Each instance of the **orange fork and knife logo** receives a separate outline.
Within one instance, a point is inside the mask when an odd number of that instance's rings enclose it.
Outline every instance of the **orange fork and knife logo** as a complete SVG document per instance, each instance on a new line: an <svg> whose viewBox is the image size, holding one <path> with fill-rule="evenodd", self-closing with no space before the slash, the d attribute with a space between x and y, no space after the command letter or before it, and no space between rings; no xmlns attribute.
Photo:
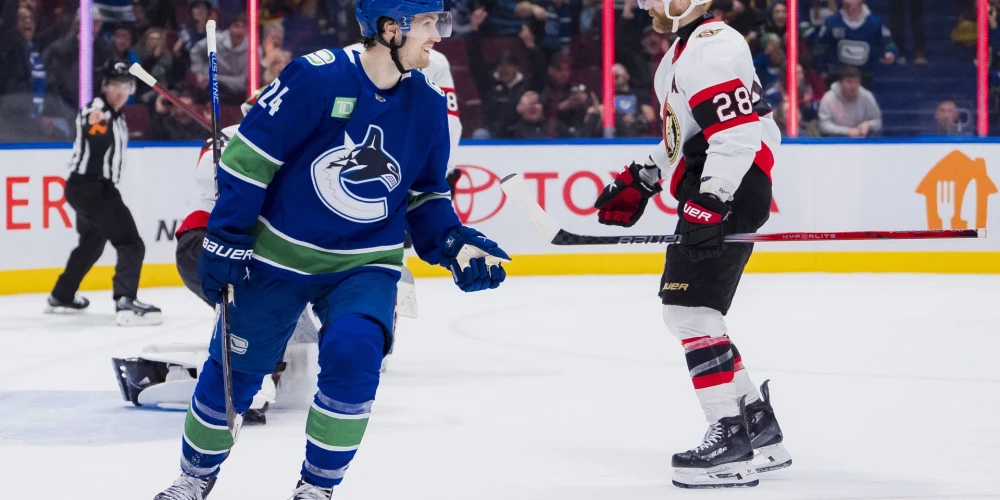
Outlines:
<svg viewBox="0 0 1000 500"><path fill-rule="evenodd" d="M950 153L942 159L930 170L917 187L916 192L925 197L928 223L928 228L932 230L950 229L986 228L989 196L999 191L988 175L984 158L974 159L957 150Z"/></svg>

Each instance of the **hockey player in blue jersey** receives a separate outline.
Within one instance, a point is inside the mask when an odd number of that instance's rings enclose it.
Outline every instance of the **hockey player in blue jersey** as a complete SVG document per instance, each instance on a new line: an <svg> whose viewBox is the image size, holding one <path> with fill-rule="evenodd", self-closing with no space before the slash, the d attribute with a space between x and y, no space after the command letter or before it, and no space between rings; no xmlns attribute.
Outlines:
<svg viewBox="0 0 1000 500"><path fill-rule="evenodd" d="M431 45L450 34L451 18L440 0L358 0L356 9L366 49L363 53L326 49L294 60L262 94L226 148L217 172L219 198L209 220L198 272L207 298L221 303L224 288L231 286L229 327L231 335L233 407L241 414L276 364L304 306L311 302L320 321L318 389L307 419L305 458L293 499L328 499L341 481L364 435L379 381L379 364L391 341L394 303L403 255L404 232L408 232L421 259L451 269L456 284L466 292L498 287L505 277L506 253L479 232L461 225L451 205L445 176L450 150L444 93L415 69L426 67ZM201 500L209 493L234 441L226 426L219 324L186 418L182 442L181 475L157 500Z"/></svg>

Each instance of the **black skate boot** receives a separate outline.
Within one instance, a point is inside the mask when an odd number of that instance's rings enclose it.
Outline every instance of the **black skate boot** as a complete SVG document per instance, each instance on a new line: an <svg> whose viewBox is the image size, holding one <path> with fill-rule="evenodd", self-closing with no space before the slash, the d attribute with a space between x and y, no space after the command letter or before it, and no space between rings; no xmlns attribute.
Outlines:
<svg viewBox="0 0 1000 500"><path fill-rule="evenodd" d="M725 417L710 425L702 444L691 450L673 455L671 463L674 468L673 485L683 488L712 488L753 487L759 484L757 473L752 464L753 452L746 422L744 402L741 397L740 406L741 414L733 417Z"/></svg>
<svg viewBox="0 0 1000 500"><path fill-rule="evenodd" d="M325 488L320 487L307 482L303 477L298 483L293 493L293 497L289 500L330 500L333 492L333 487Z"/></svg>
<svg viewBox="0 0 1000 500"><path fill-rule="evenodd" d="M761 399L746 406L747 422L753 448L755 452L753 464L758 473L772 471L788 467L792 464L792 459L782 444L783 434L777 421L772 407L770 403L769 388L769 380L765 380L760 388Z"/></svg>
<svg viewBox="0 0 1000 500"><path fill-rule="evenodd" d="M47 314L70 314L82 312L89 306L89 300L84 297L78 295L74 297L72 301L66 302L60 300L50 295L47 299L47 306L44 312Z"/></svg>
<svg viewBox="0 0 1000 500"><path fill-rule="evenodd" d="M214 476L208 479L201 479L182 473L178 479L174 481L173 485L155 496L153 500L204 500L208 495L216 482L217 476Z"/></svg>
<svg viewBox="0 0 1000 500"><path fill-rule="evenodd" d="M162 314L160 309L152 305L143 303L135 299L125 297L121 297L116 303L116 321L119 326L150 326L162 324Z"/></svg>

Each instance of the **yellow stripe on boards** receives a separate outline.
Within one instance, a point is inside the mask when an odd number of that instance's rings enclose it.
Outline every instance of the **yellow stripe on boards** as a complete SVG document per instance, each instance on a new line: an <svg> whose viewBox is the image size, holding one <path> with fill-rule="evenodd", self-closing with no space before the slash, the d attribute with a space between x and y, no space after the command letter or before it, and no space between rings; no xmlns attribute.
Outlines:
<svg viewBox="0 0 1000 500"><path fill-rule="evenodd" d="M759 273L784 273L807 272L834 273L937 273L960 274L1000 274L1000 252L754 252L746 272ZM664 262L664 253L634 253L630 254L556 254L514 255L512 262L504 264L508 274L518 276L543 275L571 275L662 274ZM416 277L445 277L451 274L444 268L427 264L415 257L409 257L406 264Z"/></svg>
<svg viewBox="0 0 1000 500"><path fill-rule="evenodd" d="M747 272L768 273L823 272L828 273L935 273L958 274L1000 274L1000 252L755 252L747 268ZM565 275L658 274L662 272L664 257L662 253L607 254L554 254L514 255L512 263L504 264L509 274L517 276L543 275ZM8 270L0 271L0 294L35 293L49 293L62 271L61 267L48 269ZM184 286L174 264L144 264L139 287ZM114 266L95 266L82 282L81 290L111 290ZM416 277L450 277L450 273L439 266L431 266L415 257L408 257L406 264Z"/></svg>
<svg viewBox="0 0 1000 500"><path fill-rule="evenodd" d="M51 291L59 275L63 272L63 268L49 268L45 269L11 270L0 271L0 294L37 293L47 293ZM140 280L140 288L170 286L183 286L175 264L143 264ZM94 266L81 283L81 290L111 290L114 271L114 266Z"/></svg>

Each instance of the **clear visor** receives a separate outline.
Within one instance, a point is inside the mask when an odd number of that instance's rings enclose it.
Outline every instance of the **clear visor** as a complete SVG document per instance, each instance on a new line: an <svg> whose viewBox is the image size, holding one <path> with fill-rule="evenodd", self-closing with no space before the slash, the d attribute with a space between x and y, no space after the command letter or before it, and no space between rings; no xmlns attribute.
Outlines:
<svg viewBox="0 0 1000 500"><path fill-rule="evenodd" d="M401 27L403 32L408 36L432 38L436 37L441 38L446 38L452 35L453 20L451 12L446 11L444 12L426 13L413 16L406 16L401 21Z"/></svg>
<svg viewBox="0 0 1000 500"><path fill-rule="evenodd" d="M637 0L637 4L640 9L647 10L653 10L664 6L664 0Z"/></svg>

